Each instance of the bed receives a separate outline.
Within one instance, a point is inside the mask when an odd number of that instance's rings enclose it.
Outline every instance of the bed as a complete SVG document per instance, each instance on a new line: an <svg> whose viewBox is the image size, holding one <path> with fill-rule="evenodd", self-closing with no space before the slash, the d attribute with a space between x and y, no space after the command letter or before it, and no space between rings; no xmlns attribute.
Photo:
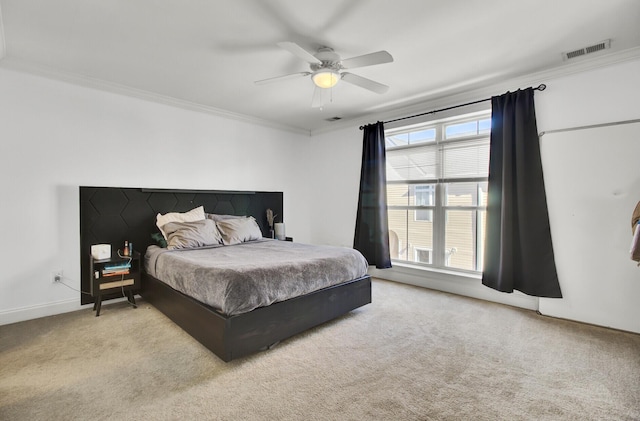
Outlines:
<svg viewBox="0 0 640 421"><path fill-rule="evenodd" d="M338 277L332 276L324 284L308 278L317 262L312 258L311 268L300 266L295 261L271 262L275 253L287 256L302 255L306 249L313 246L262 238L269 231L264 216L266 208L272 208L277 215L282 215L282 192L220 192L94 187L80 187L81 217L81 267L85 264L91 244L107 242L118 244L128 238L137 250L152 251L145 255L145 270L142 275L142 297L224 361L229 361L268 348L289 337L338 317L371 302L371 281L365 269L346 270ZM298 286L311 282L312 288L282 294L279 288L266 301L244 306L240 300L233 304L222 304L212 301L207 303L202 297L194 298L194 292L178 288L175 280L168 283L159 279L164 276L158 267L170 267L166 256L177 255L183 260L198 260L193 255L239 251L241 260L249 260L248 256L258 256L256 248L268 251L262 258L251 258L253 274L246 275L262 284L273 278L280 285ZM156 213L184 212L201 203L207 213L252 216L259 228L261 238L236 244L216 245L166 252L153 247L151 236L157 229L154 223ZM358 260L359 253L350 249L334 247L320 248L329 254L347 251L347 259ZM285 276L275 279L278 265L285 267ZM172 272L188 277L187 270L176 269ZM206 269L195 269L195 271L217 271L214 264ZM116 198L122 202L115 206L112 202ZM137 225L127 220L135 216ZM315 274L322 273L322 269L316 269Z"/></svg>

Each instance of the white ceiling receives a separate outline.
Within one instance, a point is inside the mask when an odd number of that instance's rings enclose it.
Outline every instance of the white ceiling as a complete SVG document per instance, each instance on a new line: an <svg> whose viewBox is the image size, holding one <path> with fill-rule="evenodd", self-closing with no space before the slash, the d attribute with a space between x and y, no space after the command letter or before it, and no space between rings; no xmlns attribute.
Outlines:
<svg viewBox="0 0 640 421"><path fill-rule="evenodd" d="M611 38L611 49L590 55L612 54L640 47L640 1L634 0L320 0L0 0L0 57L5 56L0 65L35 69L53 75L98 83L105 87L126 89L160 99L168 99L218 113L226 113L310 133L332 126L325 120L336 115L346 120L356 120L480 87L503 80L568 65L561 54ZM308 64L275 45L282 41L293 41L312 52L322 45L332 47L343 59L385 49L395 58L393 63L355 69L351 72L391 86L387 93L379 95L341 81L332 91L332 101L321 110L310 108L314 88L309 78L291 79L268 85L255 86L254 81L309 69Z"/></svg>

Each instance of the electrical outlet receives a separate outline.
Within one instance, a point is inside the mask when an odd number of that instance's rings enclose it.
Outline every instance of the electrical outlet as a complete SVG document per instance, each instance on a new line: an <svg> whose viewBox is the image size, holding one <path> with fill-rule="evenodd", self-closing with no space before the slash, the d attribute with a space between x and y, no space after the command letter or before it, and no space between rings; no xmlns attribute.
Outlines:
<svg viewBox="0 0 640 421"><path fill-rule="evenodd" d="M61 269L53 271L52 272L51 274L52 276L53 283L61 282L63 278L63 270Z"/></svg>

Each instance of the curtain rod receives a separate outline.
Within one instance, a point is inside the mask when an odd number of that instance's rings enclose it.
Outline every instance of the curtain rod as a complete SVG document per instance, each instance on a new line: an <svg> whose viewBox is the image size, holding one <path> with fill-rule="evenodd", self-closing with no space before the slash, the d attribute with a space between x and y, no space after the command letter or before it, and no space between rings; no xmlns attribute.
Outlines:
<svg viewBox="0 0 640 421"><path fill-rule="evenodd" d="M385 124L389 123L413 118L430 114L434 114L438 112L446 111L483 102L491 100L491 98L487 98L479 100L462 104L449 107L418 114L386 121L382 122ZM547 88L545 84L541 84L533 89L534 90L543 91ZM360 126L359 129L362 130L364 129L364 126Z"/></svg>

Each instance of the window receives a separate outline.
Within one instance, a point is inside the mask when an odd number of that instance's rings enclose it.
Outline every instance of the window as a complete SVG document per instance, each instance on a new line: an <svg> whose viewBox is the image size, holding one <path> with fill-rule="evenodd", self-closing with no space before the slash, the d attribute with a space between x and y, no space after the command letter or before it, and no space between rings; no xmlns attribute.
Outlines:
<svg viewBox="0 0 640 421"><path fill-rule="evenodd" d="M415 185L410 187L415 198L415 202L416 206L426 207L435 205L435 185ZM416 209L414 212L414 221L425 221L432 222L432 210L428 209Z"/></svg>
<svg viewBox="0 0 640 421"><path fill-rule="evenodd" d="M422 125L386 130L387 166L387 199L392 256L395 262L405 262L421 266L463 271L480 272L482 268L489 152L490 118L489 111L455 118L430 122Z"/></svg>
<svg viewBox="0 0 640 421"><path fill-rule="evenodd" d="M415 249L414 247L414 257L416 262L425 263L429 264L432 263L431 258L431 250L429 249L416 247Z"/></svg>

